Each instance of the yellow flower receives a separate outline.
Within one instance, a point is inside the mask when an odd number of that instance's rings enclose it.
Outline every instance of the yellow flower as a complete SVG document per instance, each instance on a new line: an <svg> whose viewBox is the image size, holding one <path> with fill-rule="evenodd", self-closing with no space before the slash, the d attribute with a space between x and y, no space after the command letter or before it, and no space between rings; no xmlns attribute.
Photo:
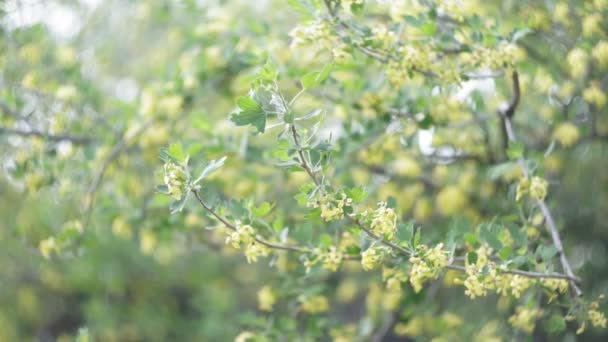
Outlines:
<svg viewBox="0 0 608 342"><path fill-rule="evenodd" d="M567 147L572 145L576 143L579 139L580 135L579 130L577 126L570 122L564 122L555 129L553 133L553 137L562 145Z"/></svg>
<svg viewBox="0 0 608 342"><path fill-rule="evenodd" d="M59 87L58 87L55 93L55 96L59 99L65 101L73 100L78 94L77 88L72 85L63 85Z"/></svg>
<svg viewBox="0 0 608 342"><path fill-rule="evenodd" d="M448 252L443 250L443 244L441 243L432 248L425 245L418 245L416 248L416 253L411 257L409 259L411 266L409 276L410 283L416 293L420 292L425 282L432 279L437 279L443 269L448 263Z"/></svg>
<svg viewBox="0 0 608 342"><path fill-rule="evenodd" d="M249 331L243 331L235 338L234 342L245 342L250 341L256 338L256 335L253 333Z"/></svg>
<svg viewBox="0 0 608 342"><path fill-rule="evenodd" d="M39 242L39 250L43 256L44 258L49 259L52 252L58 251L58 246L54 237L50 237Z"/></svg>
<svg viewBox="0 0 608 342"><path fill-rule="evenodd" d="M276 298L275 294L273 290L270 286L264 286L259 290L257 294L258 302L258 306L260 310L269 312L273 310L273 306L276 302Z"/></svg>
<svg viewBox="0 0 608 342"><path fill-rule="evenodd" d="M608 41L604 40L600 40L597 44L593 49L592 51L592 55L598 62L600 66L604 68L608 67Z"/></svg>
<svg viewBox="0 0 608 342"><path fill-rule="evenodd" d="M184 166L175 163L170 161L163 165L164 171L164 182L167 187L169 195L176 200L180 200L183 196L187 190L186 188L188 179L188 175L186 170Z"/></svg>
<svg viewBox="0 0 608 342"><path fill-rule="evenodd" d="M582 24L583 36L587 37L591 37L596 33L601 33L602 29L601 25L602 19L601 15L599 13L595 13L585 16L584 16Z"/></svg>
<svg viewBox="0 0 608 342"><path fill-rule="evenodd" d="M529 191L531 196L539 201L544 200L547 194L547 189L548 185L547 181L542 178L536 176L532 178L530 185Z"/></svg>
<svg viewBox="0 0 608 342"><path fill-rule="evenodd" d="M393 168L396 174L407 177L414 178L421 176L422 170L419 164L412 158L406 157L402 158L396 160L393 164Z"/></svg>
<svg viewBox="0 0 608 342"><path fill-rule="evenodd" d="M534 330L536 319L542 315L542 311L538 309L525 308L520 306L516 308L516 313L509 318L509 323L514 327L520 330L529 334Z"/></svg>
<svg viewBox="0 0 608 342"><path fill-rule="evenodd" d="M367 271L372 270L382 262L383 258L383 251L381 247L373 246L361 253L362 258L361 260L362 268Z"/></svg>
<svg viewBox="0 0 608 342"><path fill-rule="evenodd" d="M397 216L395 210L392 208L387 207L387 202L379 202L376 209L372 215L371 227L370 227L373 232L379 235L384 236L388 239L392 239L393 238L397 228L396 219L397 221Z"/></svg>
<svg viewBox="0 0 608 342"><path fill-rule="evenodd" d="M245 250L245 254L248 263L255 262L257 262L259 256L265 257L269 255L270 253L270 249L266 246L254 241L255 242L251 242L246 246Z"/></svg>
<svg viewBox="0 0 608 342"><path fill-rule="evenodd" d="M590 309L588 312L589 319L594 327L599 327L606 328L607 322L607 320L604 314L604 313L598 311L594 309Z"/></svg>
<svg viewBox="0 0 608 342"><path fill-rule="evenodd" d="M309 207L320 208L321 212L320 216L324 221L329 222L340 219L344 218L344 208L352 205L352 199L347 197L343 192L340 192L336 194L324 194L319 197L316 201L312 201L306 204Z"/></svg>
<svg viewBox="0 0 608 342"><path fill-rule="evenodd" d="M600 84L597 82L593 82L590 87L586 88L583 92L583 96L586 101L590 103L595 104L598 108L602 108L606 103L607 100L605 92L601 88Z"/></svg>
<svg viewBox="0 0 608 342"><path fill-rule="evenodd" d="M314 314L316 313L320 313L328 311L329 307L329 303L326 297L321 295L316 295L308 297L302 296L298 299L301 303L301 307L300 307L303 312Z"/></svg>
<svg viewBox="0 0 608 342"><path fill-rule="evenodd" d="M336 272L338 268L342 261L343 257L342 253L338 251L335 246L331 246L327 252L321 254L320 256L322 263L323 268Z"/></svg>
<svg viewBox="0 0 608 342"><path fill-rule="evenodd" d="M569 53L567 57L567 61L569 65L570 69L570 74L575 78L583 76L586 73L588 60L588 56L586 52L580 48L573 48Z"/></svg>
<svg viewBox="0 0 608 342"><path fill-rule="evenodd" d="M112 221L112 230L113 234L121 238L125 239L129 239L132 237L132 233L131 228L126 220L122 217L118 217Z"/></svg>
<svg viewBox="0 0 608 342"><path fill-rule="evenodd" d="M145 254L149 254L153 252L157 245L158 241L156 236L152 231L146 230L141 234L140 239L140 247L141 251Z"/></svg>
<svg viewBox="0 0 608 342"><path fill-rule="evenodd" d="M161 98L158 102L158 109L161 113L165 114L170 117L174 117L181 112L182 107L183 103L183 98L179 95L168 95L170 96L165 96Z"/></svg>
<svg viewBox="0 0 608 342"><path fill-rule="evenodd" d="M459 187L455 186L447 186L438 193L436 200L437 207L442 214L446 215L451 215L456 213L462 210L466 205L467 201L466 194Z"/></svg>
<svg viewBox="0 0 608 342"><path fill-rule="evenodd" d="M567 25L570 23L571 19L571 12L567 3L561 2L556 4L553 13L554 20L562 24Z"/></svg>

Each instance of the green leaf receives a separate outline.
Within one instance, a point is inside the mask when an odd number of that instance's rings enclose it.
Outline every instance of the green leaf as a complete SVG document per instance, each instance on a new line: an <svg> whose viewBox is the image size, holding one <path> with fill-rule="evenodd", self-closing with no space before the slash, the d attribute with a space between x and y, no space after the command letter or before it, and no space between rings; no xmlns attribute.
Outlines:
<svg viewBox="0 0 608 342"><path fill-rule="evenodd" d="M179 143L173 143L168 147L167 152L169 156L178 162L183 163L185 163L187 159L187 155L184 150L182 145Z"/></svg>
<svg viewBox="0 0 608 342"><path fill-rule="evenodd" d="M398 239L402 242L406 242L408 245L411 244L411 241L414 234L414 229L415 229L413 220L407 223L399 223L398 225L397 234L396 234Z"/></svg>
<svg viewBox="0 0 608 342"><path fill-rule="evenodd" d="M362 201L366 198L367 194L367 192L361 187L355 187L351 189L346 189L344 190L346 195L350 198L351 198L354 203L357 203Z"/></svg>
<svg viewBox="0 0 608 342"><path fill-rule="evenodd" d="M285 161L289 160L291 145L287 139L280 139L273 147L271 152L273 156L274 157L283 161Z"/></svg>
<svg viewBox="0 0 608 342"><path fill-rule="evenodd" d="M508 246L505 246L499 253L499 257L503 260L508 260L512 253L512 247Z"/></svg>
<svg viewBox="0 0 608 342"><path fill-rule="evenodd" d="M190 193L191 192L187 192L181 199L173 202L170 206L170 213L173 214L177 213L182 211L189 197Z"/></svg>
<svg viewBox="0 0 608 342"><path fill-rule="evenodd" d="M212 172L217 169L224 165L224 163L227 158L226 156L223 157L217 160L213 160L208 164L194 183L195 185L199 182Z"/></svg>
<svg viewBox="0 0 608 342"><path fill-rule="evenodd" d="M264 111L261 105L251 98L246 96L243 96L238 98L236 102L238 107L239 107L241 111L232 113L230 118L232 122L238 126L242 126L251 125L257 128L258 133L264 133L266 124L266 119L267 115Z"/></svg>
<svg viewBox="0 0 608 342"><path fill-rule="evenodd" d="M524 147L523 143L519 142L511 142L507 151L507 155L509 159L514 160L523 158L524 154Z"/></svg>
<svg viewBox="0 0 608 342"><path fill-rule="evenodd" d="M488 223L486 224L481 224L479 227L479 234L482 240L486 241L494 250L498 251L502 249L502 244L498 237L497 230L493 224Z"/></svg>
<svg viewBox="0 0 608 342"><path fill-rule="evenodd" d="M547 246L541 245L539 245L537 250L536 253L538 255L542 258L543 262L547 262L551 260L558 252L557 248L551 245Z"/></svg>
<svg viewBox="0 0 608 342"><path fill-rule="evenodd" d="M312 88L318 85L324 81L329 75L333 68L333 64L328 64L320 71L316 71L305 74L301 79L301 83L303 88L308 89Z"/></svg>
<svg viewBox="0 0 608 342"><path fill-rule="evenodd" d="M437 26L435 22L430 21L426 21L420 28L420 29L425 35L429 35L430 36L435 34L437 30Z"/></svg>
<svg viewBox="0 0 608 342"><path fill-rule="evenodd" d="M167 194L169 193L169 189L167 185L163 184L161 185L156 185L155 187L155 191L160 193Z"/></svg>
<svg viewBox="0 0 608 342"><path fill-rule="evenodd" d="M252 211L253 215L260 218L265 216L272 210L273 206L273 205L268 202L263 202L260 206L252 208Z"/></svg>
<svg viewBox="0 0 608 342"><path fill-rule="evenodd" d="M561 315L555 314L553 314L545 321L544 326L547 332L552 333L558 333L563 332L566 328L566 323L564 319Z"/></svg>
<svg viewBox="0 0 608 342"><path fill-rule="evenodd" d="M493 166L488 169L488 177L493 180L495 180L510 172L515 168L518 167L517 164L511 161L510 161L502 163Z"/></svg>
<svg viewBox="0 0 608 342"><path fill-rule="evenodd" d="M520 29L516 30L512 33L511 42L513 42L514 43L528 35L534 32L532 29L526 28L522 28L524 29Z"/></svg>
<svg viewBox="0 0 608 342"><path fill-rule="evenodd" d="M478 256L476 252L470 252L466 254L467 260L467 262L470 264L475 264L477 261L478 260Z"/></svg>
<svg viewBox="0 0 608 342"><path fill-rule="evenodd" d="M328 248L333 245L333 239L330 234L325 233L323 234L321 234L320 239L321 246L325 248Z"/></svg>
<svg viewBox="0 0 608 342"><path fill-rule="evenodd" d="M274 81L276 80L278 76L278 72L270 60L267 60L267 61L263 67L262 67L258 73L259 78L266 81Z"/></svg>
<svg viewBox="0 0 608 342"><path fill-rule="evenodd" d="M412 244L414 248L420 243L421 237L421 230L422 229L418 228L415 233L414 238L413 244Z"/></svg>

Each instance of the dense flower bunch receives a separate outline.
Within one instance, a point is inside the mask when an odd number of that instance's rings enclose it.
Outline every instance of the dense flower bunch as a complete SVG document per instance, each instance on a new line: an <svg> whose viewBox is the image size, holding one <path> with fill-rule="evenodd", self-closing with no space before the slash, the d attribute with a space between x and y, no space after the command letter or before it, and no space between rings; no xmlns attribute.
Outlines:
<svg viewBox="0 0 608 342"><path fill-rule="evenodd" d="M544 200L547 195L547 191L548 185L547 181L542 178L534 176L531 180L527 178L522 178L519 182L516 189L516 200L519 200L527 193L533 198L540 201Z"/></svg>
<svg viewBox="0 0 608 342"><path fill-rule="evenodd" d="M416 252L413 256L409 258L411 265L409 276L410 283L414 289L415 292L420 292L427 281L438 278L448 264L449 260L449 253L443 249L443 244L440 243L431 248L426 245L418 245L416 248Z"/></svg>
<svg viewBox="0 0 608 342"><path fill-rule="evenodd" d="M256 262L260 256L265 257L270 254L270 249L266 246L260 243L256 238L256 233L253 227L249 225L244 225L240 222L236 221L235 230L228 230L227 233L226 244L230 243L234 248L239 249L243 248L245 256L246 256L248 263Z"/></svg>
<svg viewBox="0 0 608 342"><path fill-rule="evenodd" d="M372 232L380 236L382 236L390 240L394 237L397 229L397 215L394 208L389 208L387 202L378 202L375 210L371 211L365 210L358 215L362 221L369 224Z"/></svg>
<svg viewBox="0 0 608 342"><path fill-rule="evenodd" d="M164 176L163 180L168 189L168 194L172 197L177 200L181 199L188 190L186 188L188 183L189 177L188 173L185 167L176 163L172 161L169 161L164 164L163 168L164 172Z"/></svg>
<svg viewBox="0 0 608 342"><path fill-rule="evenodd" d="M350 207L352 203L352 199L348 198L343 192L339 192L335 194L325 194L321 195L313 201L307 203L307 206L315 208L319 208L321 213L321 217L327 222L328 222L344 218L344 212L347 207Z"/></svg>
<svg viewBox="0 0 608 342"><path fill-rule="evenodd" d="M377 267L382 261L384 257L384 248L377 246L372 246L367 249L361 254L361 264L363 269L367 271L371 270Z"/></svg>

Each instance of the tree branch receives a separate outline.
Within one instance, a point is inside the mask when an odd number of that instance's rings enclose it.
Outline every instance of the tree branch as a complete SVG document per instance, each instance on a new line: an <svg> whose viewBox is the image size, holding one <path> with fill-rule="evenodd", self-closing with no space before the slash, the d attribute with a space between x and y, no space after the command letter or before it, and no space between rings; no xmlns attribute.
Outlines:
<svg viewBox="0 0 608 342"><path fill-rule="evenodd" d="M320 185L319 181L316 178L314 173L305 158L301 147L299 143L299 141L297 131L294 124L291 125L291 130L295 145L296 145L297 150L300 162L300 166L305 170L316 185Z"/></svg>
<svg viewBox="0 0 608 342"><path fill-rule="evenodd" d="M582 296L582 291L576 283L575 279L579 279L574 274L565 253L560 235L552 215L545 201L543 200L536 200L546 221L546 227L551 236L554 246L557 250L562 267L570 282L573 293L577 296ZM512 118L519 103L521 94L518 75L515 70L512 75L513 89L513 94L508 106L502 113L502 117L506 134L509 141L515 142L516 138L512 123ZM517 162L525 177L529 177L530 173L523 159L519 158Z"/></svg>
<svg viewBox="0 0 608 342"><path fill-rule="evenodd" d="M84 136L75 136L64 134L51 134L37 130L26 130L16 129L12 128L0 127L0 134L15 135L25 137L39 137L51 141L55 142L68 141L74 144L79 145L83 145L92 143L95 141L93 138Z"/></svg>
<svg viewBox="0 0 608 342"><path fill-rule="evenodd" d="M254 236L255 241L270 248L276 249L296 252L308 254L313 252L311 250L297 246L281 244L270 242L258 236ZM228 228L236 232L237 227L219 214L205 203L200 196L198 190L193 189L192 191L198 201L204 209L221 222Z"/></svg>

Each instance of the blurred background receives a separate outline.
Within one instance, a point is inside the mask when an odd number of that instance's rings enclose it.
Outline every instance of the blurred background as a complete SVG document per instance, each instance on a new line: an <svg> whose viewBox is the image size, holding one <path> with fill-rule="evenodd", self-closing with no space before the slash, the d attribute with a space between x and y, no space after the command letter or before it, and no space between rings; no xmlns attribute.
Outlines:
<svg viewBox="0 0 608 342"><path fill-rule="evenodd" d="M182 141L197 168L209 161L228 154L226 167L212 175L204 190L218 198L252 199L280 204L271 215L277 223L298 228L302 240L316 238L305 234L319 223L306 221L294 198L306 174L285 172L275 166L277 130L258 137L229 121L235 98L247 93L252 75L270 58L281 72L281 87L292 96L299 90L298 79L309 70L318 70L334 59L326 47L294 46L294 28L313 19L291 1L268 0L252 1L0 0L0 341L68 341L85 336L101 341L231 341L244 331L264 331L289 340L367 340L387 322L394 326L394 308L382 290L381 275L361 271L357 263L348 263L338 272L299 270L297 257L280 256L249 265L213 228L218 224L191 202L179 215L169 215L169 198L155 193L154 185L162 182L159 150L173 142ZM501 153L498 107L511 96L509 78L466 82L450 102L433 95L434 85L418 79L397 88L387 82L384 67L360 55L334 72L324 86L303 96L300 111L322 107L327 113L319 131L332 139L335 161L327 172L345 186L366 185L370 203L395 197L402 221L415 219L429 241L440 241L451 226L467 227L497 217L524 230L531 241L547 237L541 222L515 207L513 183L518 174ZM585 77L568 70L569 52L578 47L590 55L597 43L606 41L606 23L585 24L594 12L591 1L502 1L474 2L472 6L506 33L525 24L536 32L521 39L522 104L514 120L520 136L550 185L549 203L561 229L569 258L590 299L607 292L608 132L605 91L608 80L602 62L582 61ZM384 340L581 340L605 340L608 336L601 330L575 336L576 325L563 329L541 324L528 337L512 330L507 322L513 302L493 296L472 301L462 294L462 288L446 285L416 294L410 290L400 302L401 330L387 332ZM302 316L297 307L299 293L324 293L332 302L327 316ZM393 107L431 114L435 123L424 127L389 115ZM260 307L259 290L268 285L283 294L275 305L281 314L271 315ZM549 95L558 92L571 101L564 106ZM583 94L592 85L601 90L595 97ZM388 1L372 1L372 6L398 6ZM359 19L372 24L384 19L372 16Z"/></svg>

